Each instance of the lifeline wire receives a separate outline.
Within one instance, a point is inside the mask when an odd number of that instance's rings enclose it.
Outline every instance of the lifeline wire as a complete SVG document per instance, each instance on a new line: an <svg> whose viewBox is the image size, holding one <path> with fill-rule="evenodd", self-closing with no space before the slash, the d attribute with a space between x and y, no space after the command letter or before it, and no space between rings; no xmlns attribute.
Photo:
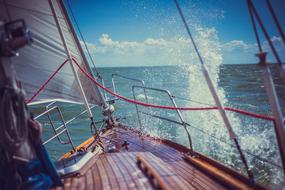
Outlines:
<svg viewBox="0 0 285 190"><path fill-rule="evenodd" d="M66 1L70 11L72 17L78 30L80 37L81 37L85 47L88 55L96 72L97 77L101 78L101 76L96 67L93 59L90 52L85 40L85 39L80 29L79 25L77 21L74 13L70 4L69 0Z"/></svg>
<svg viewBox="0 0 285 190"><path fill-rule="evenodd" d="M247 161L243 153L238 141L235 133L234 132L223 107L217 94L209 75L202 58L200 54L196 44L193 38L187 23L185 19L182 11L178 2L178 0L174 0L176 7L183 22L186 30L191 40L197 55L199 59L202 66L204 76L208 85L210 91L217 105L225 125L228 130L230 138L231 139L233 140L240 155L240 157L245 167L247 174L251 181L251 185L254 185L254 178L253 174L249 168Z"/></svg>
<svg viewBox="0 0 285 190"><path fill-rule="evenodd" d="M77 61L73 58L73 60L81 72L88 78L96 85L113 96L114 96L122 100L133 104L137 104L142 106L155 108L164 109L174 110L193 111L212 110L216 110L219 108L215 107L191 107L193 108L185 107L178 107L166 106L151 104L143 102L133 100L113 92L99 83L80 66ZM274 121L274 118L271 116L264 115L246 111L229 107L224 107L225 110L237 113L255 118L257 118L269 121ZM68 60L65 60L55 72L50 76L30 99L26 101L27 104L31 103L39 94L45 87L48 83L59 71L67 62L68 64Z"/></svg>
<svg viewBox="0 0 285 190"><path fill-rule="evenodd" d="M105 91L118 98L122 100L130 103L137 104L143 106L156 108L165 109L170 109L175 110L173 109L184 110L192 111L205 110L216 110L219 108L215 107L195 108L186 108L166 106L162 106L151 104L147 104L143 102L133 100L115 93L105 87L99 83L82 68L73 57L73 60L78 67L81 72L95 84L99 87ZM263 115L245 111L233 108L228 107L224 107L224 109L233 112L248 116L274 122L274 118L270 116ZM67 63L67 61L66 61L61 64L61 65L48 79L39 89L35 94L29 101L28 103L32 101L44 88L48 83L62 67L63 65Z"/></svg>

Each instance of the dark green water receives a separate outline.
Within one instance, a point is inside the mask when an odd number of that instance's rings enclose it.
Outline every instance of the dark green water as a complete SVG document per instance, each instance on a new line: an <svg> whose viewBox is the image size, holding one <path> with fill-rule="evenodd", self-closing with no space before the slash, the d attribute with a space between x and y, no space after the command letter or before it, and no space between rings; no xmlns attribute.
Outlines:
<svg viewBox="0 0 285 190"><path fill-rule="evenodd" d="M111 87L111 74L116 73L127 76L141 79L145 81L146 86L158 88L167 89L176 97L175 100L179 107L206 107L214 104L198 66L166 66L164 67L143 67L121 68L99 68L99 71L102 75L105 81L105 86ZM279 154L272 122L268 121L252 118L235 113L228 112L229 118L236 133L250 165L258 181L274 189L280 189L284 184ZM265 89L261 77L261 68L255 65L222 65L210 71L211 76L218 90L219 97L221 98L225 106L241 109L267 115L271 115L271 111ZM185 121L191 125L188 129L191 133L194 149L212 157L244 173L244 169L236 150L232 143L228 138L228 134L217 111L184 111L182 114ZM181 126L141 114L140 115L143 125L143 130L147 133L157 136L170 139L177 142L188 146L187 136L184 130ZM116 109L115 116L121 118L121 122L129 125L132 127L139 127L135 106L118 100L114 105ZM70 132L76 146L90 136L89 119L84 115L81 119L77 120L70 125ZM115 81L118 93L128 97L133 98L132 89L132 84L141 85L121 78L116 78ZM279 79L279 74L276 67L271 68L281 106L283 111L285 110L285 87ZM147 90L148 103L164 105L172 105L166 94L151 91ZM70 149L70 145L62 145L57 141L53 141L46 146L54 159L58 158ZM139 106L139 110L145 112L173 119L173 120L180 121L176 111L161 110L146 108ZM70 119L84 109L79 105L69 105L60 103L66 120ZM52 135L52 131L48 123L46 118L42 118L40 121L44 124L44 131L43 138L47 139ZM135 89L137 99L145 102L143 90ZM99 109L95 108L94 113L97 121L102 119ZM36 115L43 109L38 106L33 106L32 109ZM60 123L59 118L53 116L58 126ZM62 135L62 140L66 139L66 135Z"/></svg>

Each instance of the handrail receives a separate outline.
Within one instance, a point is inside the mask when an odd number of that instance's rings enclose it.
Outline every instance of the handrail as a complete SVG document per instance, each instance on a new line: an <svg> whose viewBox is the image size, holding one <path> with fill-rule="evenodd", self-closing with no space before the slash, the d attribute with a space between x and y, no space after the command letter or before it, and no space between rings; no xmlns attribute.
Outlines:
<svg viewBox="0 0 285 190"><path fill-rule="evenodd" d="M112 74L112 78L111 81L112 79L112 84L114 93L118 93L116 91L115 79L114 81L115 76L129 80L141 83L142 86L145 87L145 83L144 80L139 79L130 77L115 73ZM144 93L146 102L148 102L147 94L145 89L144 88Z"/></svg>
<svg viewBox="0 0 285 190"><path fill-rule="evenodd" d="M55 109L56 109L57 106L53 106L55 107L50 108L47 110L43 112L35 117L33 118L36 120L40 118L49 112Z"/></svg>
<svg viewBox="0 0 285 190"><path fill-rule="evenodd" d="M136 88L140 88L146 90L158 91L159 92L166 93L170 99L174 107L177 108L177 105L174 99L174 97L169 90L162 89L150 87L141 86L133 85L132 87L132 91L134 100L136 100L135 89ZM187 134L190 148L191 152L193 149L191 136L187 128L187 126L180 110L176 109L176 111L183 126ZM140 126L141 130L143 126L142 125L137 104L136 105L136 109L139 122ZM148 95L146 94L145 94L146 96Z"/></svg>
<svg viewBox="0 0 285 190"><path fill-rule="evenodd" d="M53 130L56 136L57 133L57 130L61 129L62 127L55 128L55 127L50 115L50 112L47 112L47 116L50 124L51 125ZM71 143L69 141L65 142L59 137L61 136L57 136L58 141L62 144L67 144ZM50 103L46 106L46 110L48 110L50 106L55 104L57 102L55 101L54 101ZM63 118L61 114L61 119L63 122ZM66 131L65 129L62 131ZM68 131L67 132L68 134Z"/></svg>
<svg viewBox="0 0 285 190"><path fill-rule="evenodd" d="M102 89L113 96L118 98L129 103L143 105L141 106L156 108L174 110L179 109L177 110L189 111L193 111L212 110L216 110L219 108L215 107L179 107L175 108L170 106L164 106L152 104L148 104L144 102L136 101L132 99L126 97L119 94L115 93L102 85L98 82L89 74L77 63L76 59L72 59L82 73L91 81L100 88ZM229 107L224 107L224 109L229 111L256 118L264 119L265 120L274 121L274 117L266 115L259 114ZM51 78L55 76L56 73L53 73L49 78L39 89L35 94L32 99L28 100L32 101L43 89L51 79ZM61 67L60 66L59 71Z"/></svg>
<svg viewBox="0 0 285 190"><path fill-rule="evenodd" d="M74 117L67 121L65 121L61 111L59 107L58 106L54 106L50 108L49 107L57 102L55 101L46 106L46 110L34 118L36 120L46 115L47 115L50 124L55 134L44 142L43 143L44 146L56 138L58 139L61 144L71 144L73 150L75 150L75 148L70 134L68 130L68 124L69 124L87 112L87 110L85 110L80 113ZM50 116L50 112L54 111L56 109L61 119L62 125L56 128L55 127L52 120ZM60 139L60 135L64 133L65 132L68 138L68 140L69 141L65 142ZM95 105L94 105L90 107L90 110L97 106ZM57 131L60 129L62 129L60 132ZM61 128L65 128L63 129Z"/></svg>
<svg viewBox="0 0 285 190"><path fill-rule="evenodd" d="M227 142L226 141L219 138L215 136L210 134L196 126L190 125L190 124L186 122L185 124L190 127L191 127L204 134L225 144L231 147L236 147L232 144ZM147 113L148 112L138 111L141 113L148 116L156 118L162 120L170 122L178 125L182 125L182 123L175 120L164 117L158 115ZM248 154L261 161L266 162L274 166L282 169L282 166L277 163L270 161L265 158L259 156L247 150L242 150L244 151Z"/></svg>
<svg viewBox="0 0 285 190"><path fill-rule="evenodd" d="M57 138L61 144L71 144L73 150L75 150L75 147L72 140L65 121L62 113L59 107L58 106L54 106L51 108L48 107L50 106L56 103L57 102L52 102L46 106L46 111L45 111L39 115L34 118L36 120L43 116L47 115L49 122L52 127L53 131L54 131L55 135L54 135L50 138L44 142L43 141L43 145L47 144L48 143L54 139ZM50 112L55 111L53 110L57 110L58 115L59 114L62 124L62 125L56 128L55 127L53 122L50 116ZM68 139L69 140L65 142L60 139L59 135L60 135L65 132L66 134ZM59 132L57 131L61 129L63 129Z"/></svg>
<svg viewBox="0 0 285 190"><path fill-rule="evenodd" d="M204 107L206 108L197 107L199 108L179 107L163 106L159 105L144 103L146 102L136 101L134 100L123 96L112 91L106 88L99 83L77 63L76 59L72 58L74 59L72 59L82 73L90 80L99 87L110 94L122 100L130 103L139 105L147 107L158 108L162 109L175 110L193 111L202 110L217 110L217 107ZM270 121L273 122L274 126L276 125L274 117L265 115L257 114L252 112L248 112L243 110L236 109L228 107L226 107L223 109L233 112L252 117ZM51 75L48 79L40 88L33 97L34 98L37 96L50 80L62 67L65 63L63 63L56 71L56 72Z"/></svg>

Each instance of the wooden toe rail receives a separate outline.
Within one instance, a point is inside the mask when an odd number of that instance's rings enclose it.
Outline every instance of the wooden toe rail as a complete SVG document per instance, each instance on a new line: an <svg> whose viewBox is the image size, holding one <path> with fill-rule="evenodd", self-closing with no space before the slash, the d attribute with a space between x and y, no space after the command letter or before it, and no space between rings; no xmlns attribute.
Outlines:
<svg viewBox="0 0 285 190"><path fill-rule="evenodd" d="M230 189L239 190L241 189L246 190L266 190L266 188L258 184L252 185L250 185L249 179L246 177L228 168L209 158L199 154L195 155L197 156L193 156L185 155L184 159L189 163L199 169L207 175L220 183L224 186Z"/></svg>
<svg viewBox="0 0 285 190"><path fill-rule="evenodd" d="M142 155L137 155L137 157L136 157L138 165L149 178L153 180L153 184L159 189L164 190L170 190L166 184L163 179L156 170L152 168L151 164L146 161Z"/></svg>

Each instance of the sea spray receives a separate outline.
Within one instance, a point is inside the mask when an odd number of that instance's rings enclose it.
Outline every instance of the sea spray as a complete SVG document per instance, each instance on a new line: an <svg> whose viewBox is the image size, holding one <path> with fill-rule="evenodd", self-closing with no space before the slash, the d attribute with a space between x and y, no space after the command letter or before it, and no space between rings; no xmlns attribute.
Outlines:
<svg viewBox="0 0 285 190"><path fill-rule="evenodd" d="M168 14L163 10L158 9L159 1L156 6L149 7L148 3L141 1L137 4L136 14L138 17L141 11L156 11L157 18L147 18L149 25L157 19L161 23L157 24L162 27L161 37L173 35L166 40L164 38L164 46L160 47L160 56L168 59L160 64L169 65L178 65L182 69L182 73L174 69L171 74L161 73L157 74L168 79L166 83L160 84L156 81L146 84L161 88L171 89L173 85L181 85L181 79L187 81L187 88L181 92L175 89L174 94L179 95L187 99L194 100L203 104L186 101L180 101L180 107L199 107L207 105L215 105L212 97L202 73L198 58L189 39L185 36L186 32L179 18L176 17L171 10L167 10ZM228 132L225 127L220 115L217 111L194 111L190 112L183 112L184 117L191 126L189 128L193 139L194 149L198 151L206 154L228 165L245 173L244 167L234 146L228 136ZM219 41L216 29L212 27L207 28L202 26L200 19L196 13L199 12L199 16L203 17L204 13L196 9L194 5L186 5L187 21L191 28L196 42L208 69L212 80L223 105L227 106L231 106L227 98L226 93L223 88L218 85L220 78L220 67L222 63L223 57L221 50L221 45ZM257 158L247 153L250 152L262 156L266 154L275 155L274 158L279 160L276 147L275 145L268 149L268 144L272 144L276 145L276 143L271 141L267 132L273 134L273 131L261 131L253 133L258 124L247 123L245 126L243 121L248 119L236 113L227 113L233 128L238 137L241 145L244 150L250 166L253 168L259 164ZM158 135L162 138L169 138L187 146L189 145L187 138L183 129L166 122L156 121L152 118L146 116L142 116L143 120L144 129L154 135ZM267 178L272 178L269 181L280 184L280 172L275 172L274 178L269 171L266 175L260 174L257 170L253 170L258 179L263 175ZM264 170L277 170L268 165L262 165L263 168L258 167L260 171ZM160 131L169 131L171 127L175 128L175 136L167 134ZM153 114L163 114L156 110L146 108L142 108ZM180 79L176 80L166 75L173 75ZM154 63L164 60L158 59L154 57ZM158 78L149 74L147 78ZM213 13L211 18L220 16ZM166 19L164 15L170 16ZM159 132L165 135L159 135ZM265 184L269 184L268 180ZM168 29L171 25L171 30ZM216 139L221 139L222 142ZM155 101L157 103L162 101Z"/></svg>

